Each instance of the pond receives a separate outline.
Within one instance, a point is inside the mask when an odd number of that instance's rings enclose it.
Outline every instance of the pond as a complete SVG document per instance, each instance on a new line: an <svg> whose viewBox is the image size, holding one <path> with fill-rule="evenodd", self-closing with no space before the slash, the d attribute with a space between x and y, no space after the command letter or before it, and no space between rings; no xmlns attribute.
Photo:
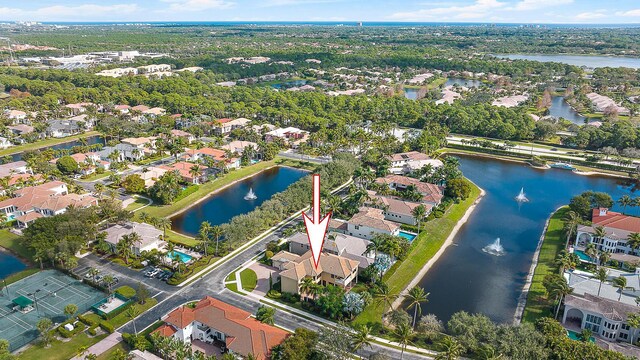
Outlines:
<svg viewBox="0 0 640 360"><path fill-rule="evenodd" d="M447 80L444 85L445 87L448 86L452 86L456 85L469 88L477 87L481 87L482 83L481 81L472 79L456 78L447 78Z"/></svg>
<svg viewBox="0 0 640 360"><path fill-rule="evenodd" d="M64 150L74 148L72 147L83 145L80 140L74 140L67 142L63 143L38 149L40 151L48 149L59 150ZM85 138L87 145L102 144L106 144L105 143L104 137L97 135L89 137ZM18 161L22 160L23 151L18 153L8 155L12 157L12 161Z"/></svg>
<svg viewBox="0 0 640 360"><path fill-rule="evenodd" d="M486 191L486 195L478 205L466 224L459 231L452 246L448 247L442 256L419 283L430 294L429 302L423 305L423 313L433 313L446 322L453 313L462 310L473 313L483 313L495 321L509 323L513 321L518 299L522 291L541 234L547 219L555 209L568 203L571 197L587 190L608 192L614 200L635 190L630 183L615 178L577 175L569 171L556 169L540 170L522 164L486 158L459 156L463 174ZM496 242L499 237L504 253L497 254L483 251L485 247ZM519 204L514 200L523 187L529 202Z"/></svg>
<svg viewBox="0 0 640 360"><path fill-rule="evenodd" d="M278 83L271 84L270 86L275 89L286 89L294 87L298 87L307 84L308 81L303 79L299 79L301 80L295 80Z"/></svg>
<svg viewBox="0 0 640 360"><path fill-rule="evenodd" d="M558 62L576 66L584 66L589 68L612 67L624 67L638 69L640 68L640 58L636 58L609 56L567 55L553 55L531 54L507 54L505 55L494 55L499 58L506 58L514 60L528 60L544 62Z"/></svg>
<svg viewBox="0 0 640 360"><path fill-rule="evenodd" d="M250 212L277 193L285 190L290 185L309 173L305 171L287 167L274 167L263 171L254 176L238 182L212 195L204 200L172 218L172 226L173 230L192 236L197 235L200 225L203 221L208 221L213 225L219 225L227 222L234 216ZM254 200L245 200L244 198L252 190L258 198Z"/></svg>
<svg viewBox="0 0 640 360"><path fill-rule="evenodd" d="M552 96L552 103L549 109L549 115L556 118L560 118L561 117L572 122L573 123L579 125L584 125L586 118L582 116L577 112L565 101L564 97L560 96Z"/></svg>
<svg viewBox="0 0 640 360"><path fill-rule="evenodd" d="M419 92L420 92L421 88L409 87L404 87L403 89L405 98L412 100L417 100Z"/></svg>
<svg viewBox="0 0 640 360"><path fill-rule="evenodd" d="M5 279L10 275L23 270L27 267L23 262L16 257L4 251L0 251L0 279Z"/></svg>

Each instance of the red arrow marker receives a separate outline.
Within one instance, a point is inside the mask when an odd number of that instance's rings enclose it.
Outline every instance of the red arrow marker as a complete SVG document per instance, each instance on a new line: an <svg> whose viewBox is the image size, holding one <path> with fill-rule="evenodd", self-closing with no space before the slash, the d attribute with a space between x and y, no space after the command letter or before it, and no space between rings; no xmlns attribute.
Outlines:
<svg viewBox="0 0 640 360"><path fill-rule="evenodd" d="M313 174L313 219L309 218L307 214L303 211L303 218L306 228L311 251L315 267L317 268L318 266L320 256L324 243L325 235L327 231L329 221L331 216L331 211L320 221L320 174Z"/></svg>

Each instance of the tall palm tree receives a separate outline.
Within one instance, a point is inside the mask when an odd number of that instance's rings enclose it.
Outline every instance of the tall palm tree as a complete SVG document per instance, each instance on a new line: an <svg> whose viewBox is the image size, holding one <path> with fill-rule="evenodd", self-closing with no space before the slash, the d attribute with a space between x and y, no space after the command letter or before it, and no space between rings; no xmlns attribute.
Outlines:
<svg viewBox="0 0 640 360"><path fill-rule="evenodd" d="M573 289L569 285L564 277L559 275L556 275L551 278L551 282L545 286L547 289L550 298L553 298L558 304L555 313L555 318L557 319L562 302L563 298L567 295L572 293Z"/></svg>
<svg viewBox="0 0 640 360"><path fill-rule="evenodd" d="M200 165L196 164L195 164L191 166L189 170L189 174L192 176L195 181L195 183L199 183L198 177L202 174L202 168Z"/></svg>
<svg viewBox="0 0 640 360"><path fill-rule="evenodd" d="M424 218L425 217L427 212L426 207L422 204L419 205L412 210L412 214L415 218L417 222L418 228L418 233L420 232L420 228L421 222Z"/></svg>
<svg viewBox="0 0 640 360"><path fill-rule="evenodd" d="M620 301L624 288L628 287L627 286L627 280L625 277L621 276L618 277L613 279L613 284L615 288L616 286L619 290L620 291L618 301Z"/></svg>
<svg viewBox="0 0 640 360"><path fill-rule="evenodd" d="M453 338L449 336L445 336L438 344L440 349L440 351L435 357L436 360L455 360L459 358L464 352L464 348L458 341Z"/></svg>
<svg viewBox="0 0 640 360"><path fill-rule="evenodd" d="M607 280L608 276L608 273L606 269L602 267L600 267L596 272L594 277L600 282L598 290L598 296L600 296L601 287L603 283Z"/></svg>
<svg viewBox="0 0 640 360"><path fill-rule="evenodd" d="M366 249L368 253L369 252L374 251L374 263L377 258L378 252L378 251L382 246L384 241L383 237L375 236L373 237L372 237Z"/></svg>
<svg viewBox="0 0 640 360"><path fill-rule="evenodd" d="M561 251L556 260L556 264L559 266L559 270L560 274L563 274L565 270L570 269L574 269L577 265L579 263L579 259L576 254L567 252L563 250Z"/></svg>
<svg viewBox="0 0 640 360"><path fill-rule="evenodd" d="M564 230L567 236L566 244L565 247L567 247L569 243L573 236L576 232L581 219L577 213L573 211L569 211L565 216L563 220L564 220Z"/></svg>
<svg viewBox="0 0 640 360"><path fill-rule="evenodd" d="M132 323L134 330L134 335L137 336L137 331L136 327L135 318L140 315L140 311L138 307L134 305L134 306L129 307L126 312L126 316L132 321Z"/></svg>
<svg viewBox="0 0 640 360"><path fill-rule="evenodd" d="M216 240L215 256L218 256L219 242L220 237L223 235L223 231L221 227L217 225L213 226L212 225L210 232L211 236L215 238Z"/></svg>
<svg viewBox="0 0 640 360"><path fill-rule="evenodd" d="M372 348L372 343L370 338L371 328L366 325L361 325L354 330L356 330L351 336L351 345L353 350L357 355L357 352L365 347Z"/></svg>
<svg viewBox="0 0 640 360"><path fill-rule="evenodd" d="M132 247L135 242L139 241L139 236L135 232L130 234L126 234L121 237L116 246L116 252L125 259L125 264L129 265L128 264L129 259L133 254ZM132 235L137 235L137 237Z"/></svg>
<svg viewBox="0 0 640 360"><path fill-rule="evenodd" d="M392 307L393 303L397 297L397 295L391 293L389 287L385 284L381 284L375 288L373 296L378 303L383 305L383 316L387 309Z"/></svg>
<svg viewBox="0 0 640 360"><path fill-rule="evenodd" d="M594 228L594 237L598 240L598 244L601 244L603 239L607 236L606 231L604 227L602 226L598 226Z"/></svg>
<svg viewBox="0 0 640 360"><path fill-rule="evenodd" d="M635 336L635 334L638 328L640 328L640 313L629 313L626 322L629 327L630 327L629 332L629 336L630 344L633 344L633 340Z"/></svg>
<svg viewBox="0 0 640 360"><path fill-rule="evenodd" d="M171 220L168 218L165 217L157 219L156 226L163 230L163 240L167 241L166 240L166 231L171 228L172 224Z"/></svg>
<svg viewBox="0 0 640 360"><path fill-rule="evenodd" d="M211 231L212 227L210 223L211 222L205 221L203 223L202 221L199 231L199 236L202 242L203 247L205 256L207 256L208 246L209 244Z"/></svg>
<svg viewBox="0 0 640 360"><path fill-rule="evenodd" d="M598 255L599 260L601 265L606 265L607 263L610 259L611 258L611 254L608 252L604 251L600 251Z"/></svg>
<svg viewBox="0 0 640 360"><path fill-rule="evenodd" d="M409 301L408 309L414 308L414 312L412 326L415 329L416 320L418 316L420 316L422 311L421 304L423 303L427 303L429 294L425 292L423 288L416 286L409 290L408 294L404 298Z"/></svg>
<svg viewBox="0 0 640 360"><path fill-rule="evenodd" d="M636 251L640 246L640 233L632 233L628 235L627 240L627 245L631 248L633 253L636 253Z"/></svg>
<svg viewBox="0 0 640 360"><path fill-rule="evenodd" d="M598 262L597 255L598 255L598 251L596 245L592 243L588 243L586 247L584 253L592 259L596 261L596 263Z"/></svg>
<svg viewBox="0 0 640 360"><path fill-rule="evenodd" d="M632 205L633 203L633 199L628 195L623 195L622 197L617 200L618 204L623 207L623 215L626 211L626 207Z"/></svg>
<svg viewBox="0 0 640 360"><path fill-rule="evenodd" d="M411 339L413 335L413 329L407 324L403 323L397 327L394 333L398 343L400 343L401 347L401 360L402 360L407 346L411 343Z"/></svg>
<svg viewBox="0 0 640 360"><path fill-rule="evenodd" d="M315 284L311 278L310 277L307 277L303 278L299 286L299 290L301 294L304 294L304 296L308 301L309 295L310 293L312 288Z"/></svg>

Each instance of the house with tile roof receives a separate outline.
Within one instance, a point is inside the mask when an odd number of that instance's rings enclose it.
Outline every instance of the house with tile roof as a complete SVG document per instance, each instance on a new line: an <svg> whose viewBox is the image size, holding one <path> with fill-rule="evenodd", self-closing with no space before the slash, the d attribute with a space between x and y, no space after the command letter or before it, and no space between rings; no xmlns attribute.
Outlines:
<svg viewBox="0 0 640 360"><path fill-rule="evenodd" d="M360 210L353 217L346 222L346 227L345 234L365 239L370 240L377 234L386 234L396 236L398 236L400 229L400 225L395 222L387 220L382 209L374 208L364 206L358 209Z"/></svg>
<svg viewBox="0 0 640 360"><path fill-rule="evenodd" d="M576 232L576 242L575 248L579 250L585 250L586 246L591 243L595 244L596 248L601 251L605 251L611 254L611 258L619 261L640 260L638 256L640 253L639 249L633 249L628 244L628 238L631 233L640 233L640 217L625 215L618 212L611 211L606 208L596 208L592 210L592 223L589 225L579 225ZM602 227L606 235L602 238L595 236L596 228Z"/></svg>
<svg viewBox="0 0 640 360"><path fill-rule="evenodd" d="M374 254L367 249L371 241L340 233L328 232L323 247L323 252L325 252L351 259L359 262L359 267L363 269L374 263ZM290 253L302 256L310 250L307 233L298 232L287 238Z"/></svg>
<svg viewBox="0 0 640 360"><path fill-rule="evenodd" d="M444 188L441 186L420 181L421 180L399 175L391 174L384 177L378 178L374 181L378 184L387 185L391 190L404 191L412 185L422 196L421 202L436 206L440 204L444 196Z"/></svg>
<svg viewBox="0 0 640 360"><path fill-rule="evenodd" d="M208 167L203 165L199 165L187 162L178 162L168 165L161 165L157 167L169 171L177 171L184 181L188 183L195 184L200 184L206 182L210 172ZM197 165L200 170L200 174L195 174L192 169L196 167Z"/></svg>
<svg viewBox="0 0 640 360"><path fill-rule="evenodd" d="M175 338L185 343L190 343L193 347L210 349L211 353L205 355L212 355L216 353L229 353L245 357L251 355L260 360L265 360L270 358L272 348L282 343L290 335L285 331L281 329L261 322L251 317L250 313L208 296L198 302L194 307L184 306L178 307L162 318L164 324L152 332L162 336Z"/></svg>
<svg viewBox="0 0 640 360"><path fill-rule="evenodd" d="M230 119L226 118L224 119L219 119L215 121L216 125L214 127L214 132L219 135L223 135L227 134L233 130L243 128L250 124L251 120L244 118Z"/></svg>
<svg viewBox="0 0 640 360"><path fill-rule="evenodd" d="M421 205L425 207L426 215L430 214L433 208L433 204L423 204L416 202L409 201L399 198L391 196L387 196L377 195L374 191L367 191L370 200L366 201L365 205L370 207L377 208L382 210L386 220L397 222L410 225L417 225L417 220L413 213L415 208Z"/></svg>
<svg viewBox="0 0 640 360"><path fill-rule="evenodd" d="M430 164L434 169L443 165L442 161L430 158L428 155L416 151L407 152L394 154L388 157L391 163L391 166L389 170L392 174L404 175L420 169L426 165Z"/></svg>
<svg viewBox="0 0 640 360"><path fill-rule="evenodd" d="M353 285L357 282L357 277L359 265L359 261L325 252L321 253L317 267L316 267L310 250L302 255L291 254L285 251L281 251L272 257L272 264L280 270L281 292L296 294L300 293L300 285L305 278L310 278L314 282L323 286L332 285L338 286L346 290L350 290Z"/></svg>
<svg viewBox="0 0 640 360"><path fill-rule="evenodd" d="M223 162L227 169L235 169L240 168L240 158L236 157L228 157L225 151L223 150L206 147L199 149L187 149L185 153L181 157L183 160L191 162L206 163L207 159L212 161L216 163Z"/></svg>
<svg viewBox="0 0 640 360"><path fill-rule="evenodd" d="M129 235L135 233L140 236L140 240L132 244L131 248L134 253L139 256L144 251L150 251L154 249L159 250L163 250L166 245L166 242L162 240L163 232L151 225L146 223L129 222L124 224L117 224L110 227L105 230L106 234L105 240L110 246L113 252L116 252L117 245L124 235Z"/></svg>

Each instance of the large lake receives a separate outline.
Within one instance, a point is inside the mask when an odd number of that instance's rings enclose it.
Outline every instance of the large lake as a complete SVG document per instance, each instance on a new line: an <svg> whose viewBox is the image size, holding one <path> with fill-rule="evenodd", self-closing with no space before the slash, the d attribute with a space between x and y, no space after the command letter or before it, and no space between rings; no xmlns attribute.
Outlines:
<svg viewBox="0 0 640 360"><path fill-rule="evenodd" d="M577 66L584 66L589 68L614 67L640 68L640 58L633 58L609 56L555 55L528 54L509 54L505 55L494 55L499 58L506 58L514 60L528 60L544 62L557 62Z"/></svg>
<svg viewBox="0 0 640 360"><path fill-rule="evenodd" d="M582 116L571 107L565 100L562 96L552 96L552 103L549 109L549 115L558 118L562 117L563 118L570 121L575 124L580 125L584 125L586 118Z"/></svg>
<svg viewBox="0 0 640 360"><path fill-rule="evenodd" d="M80 140L74 140L67 142L63 143L38 149L40 151L48 149L59 150L64 150L74 148L72 147L83 145ZM102 136L97 135L85 138L86 144L88 145L101 144L105 144L105 140ZM23 152L19 152L10 155L13 161L18 161L22 160Z"/></svg>
<svg viewBox="0 0 640 360"><path fill-rule="evenodd" d="M208 221L213 225L218 225L228 222L233 216L248 213L275 194L284 190L290 185L305 176L308 172L287 167L273 167L245 180L236 183L214 194L180 214L172 218L172 226L173 230L192 236L196 236L203 221ZM244 196L248 193L251 188L256 195L257 200L244 200Z"/></svg>
<svg viewBox="0 0 640 360"><path fill-rule="evenodd" d="M460 156L460 163L464 175L486 191L486 195L457 235L452 246L448 247L443 255L419 283L430 294L428 303L423 305L423 313L433 313L446 322L453 313L462 310L474 313L482 313L499 322L512 322L518 301L531 265L533 256L547 219L555 209L568 203L571 197L587 190L605 191L615 199L633 191L632 186L624 181L613 178L576 175L569 171L556 169L540 170L532 168L528 165L485 158ZM486 253L481 250L499 237L506 252L504 256L494 256ZM513 199L523 187L530 202L520 205Z"/></svg>
<svg viewBox="0 0 640 360"><path fill-rule="evenodd" d="M0 250L0 279L5 279L7 276L25 269L26 265L17 258L9 253Z"/></svg>

